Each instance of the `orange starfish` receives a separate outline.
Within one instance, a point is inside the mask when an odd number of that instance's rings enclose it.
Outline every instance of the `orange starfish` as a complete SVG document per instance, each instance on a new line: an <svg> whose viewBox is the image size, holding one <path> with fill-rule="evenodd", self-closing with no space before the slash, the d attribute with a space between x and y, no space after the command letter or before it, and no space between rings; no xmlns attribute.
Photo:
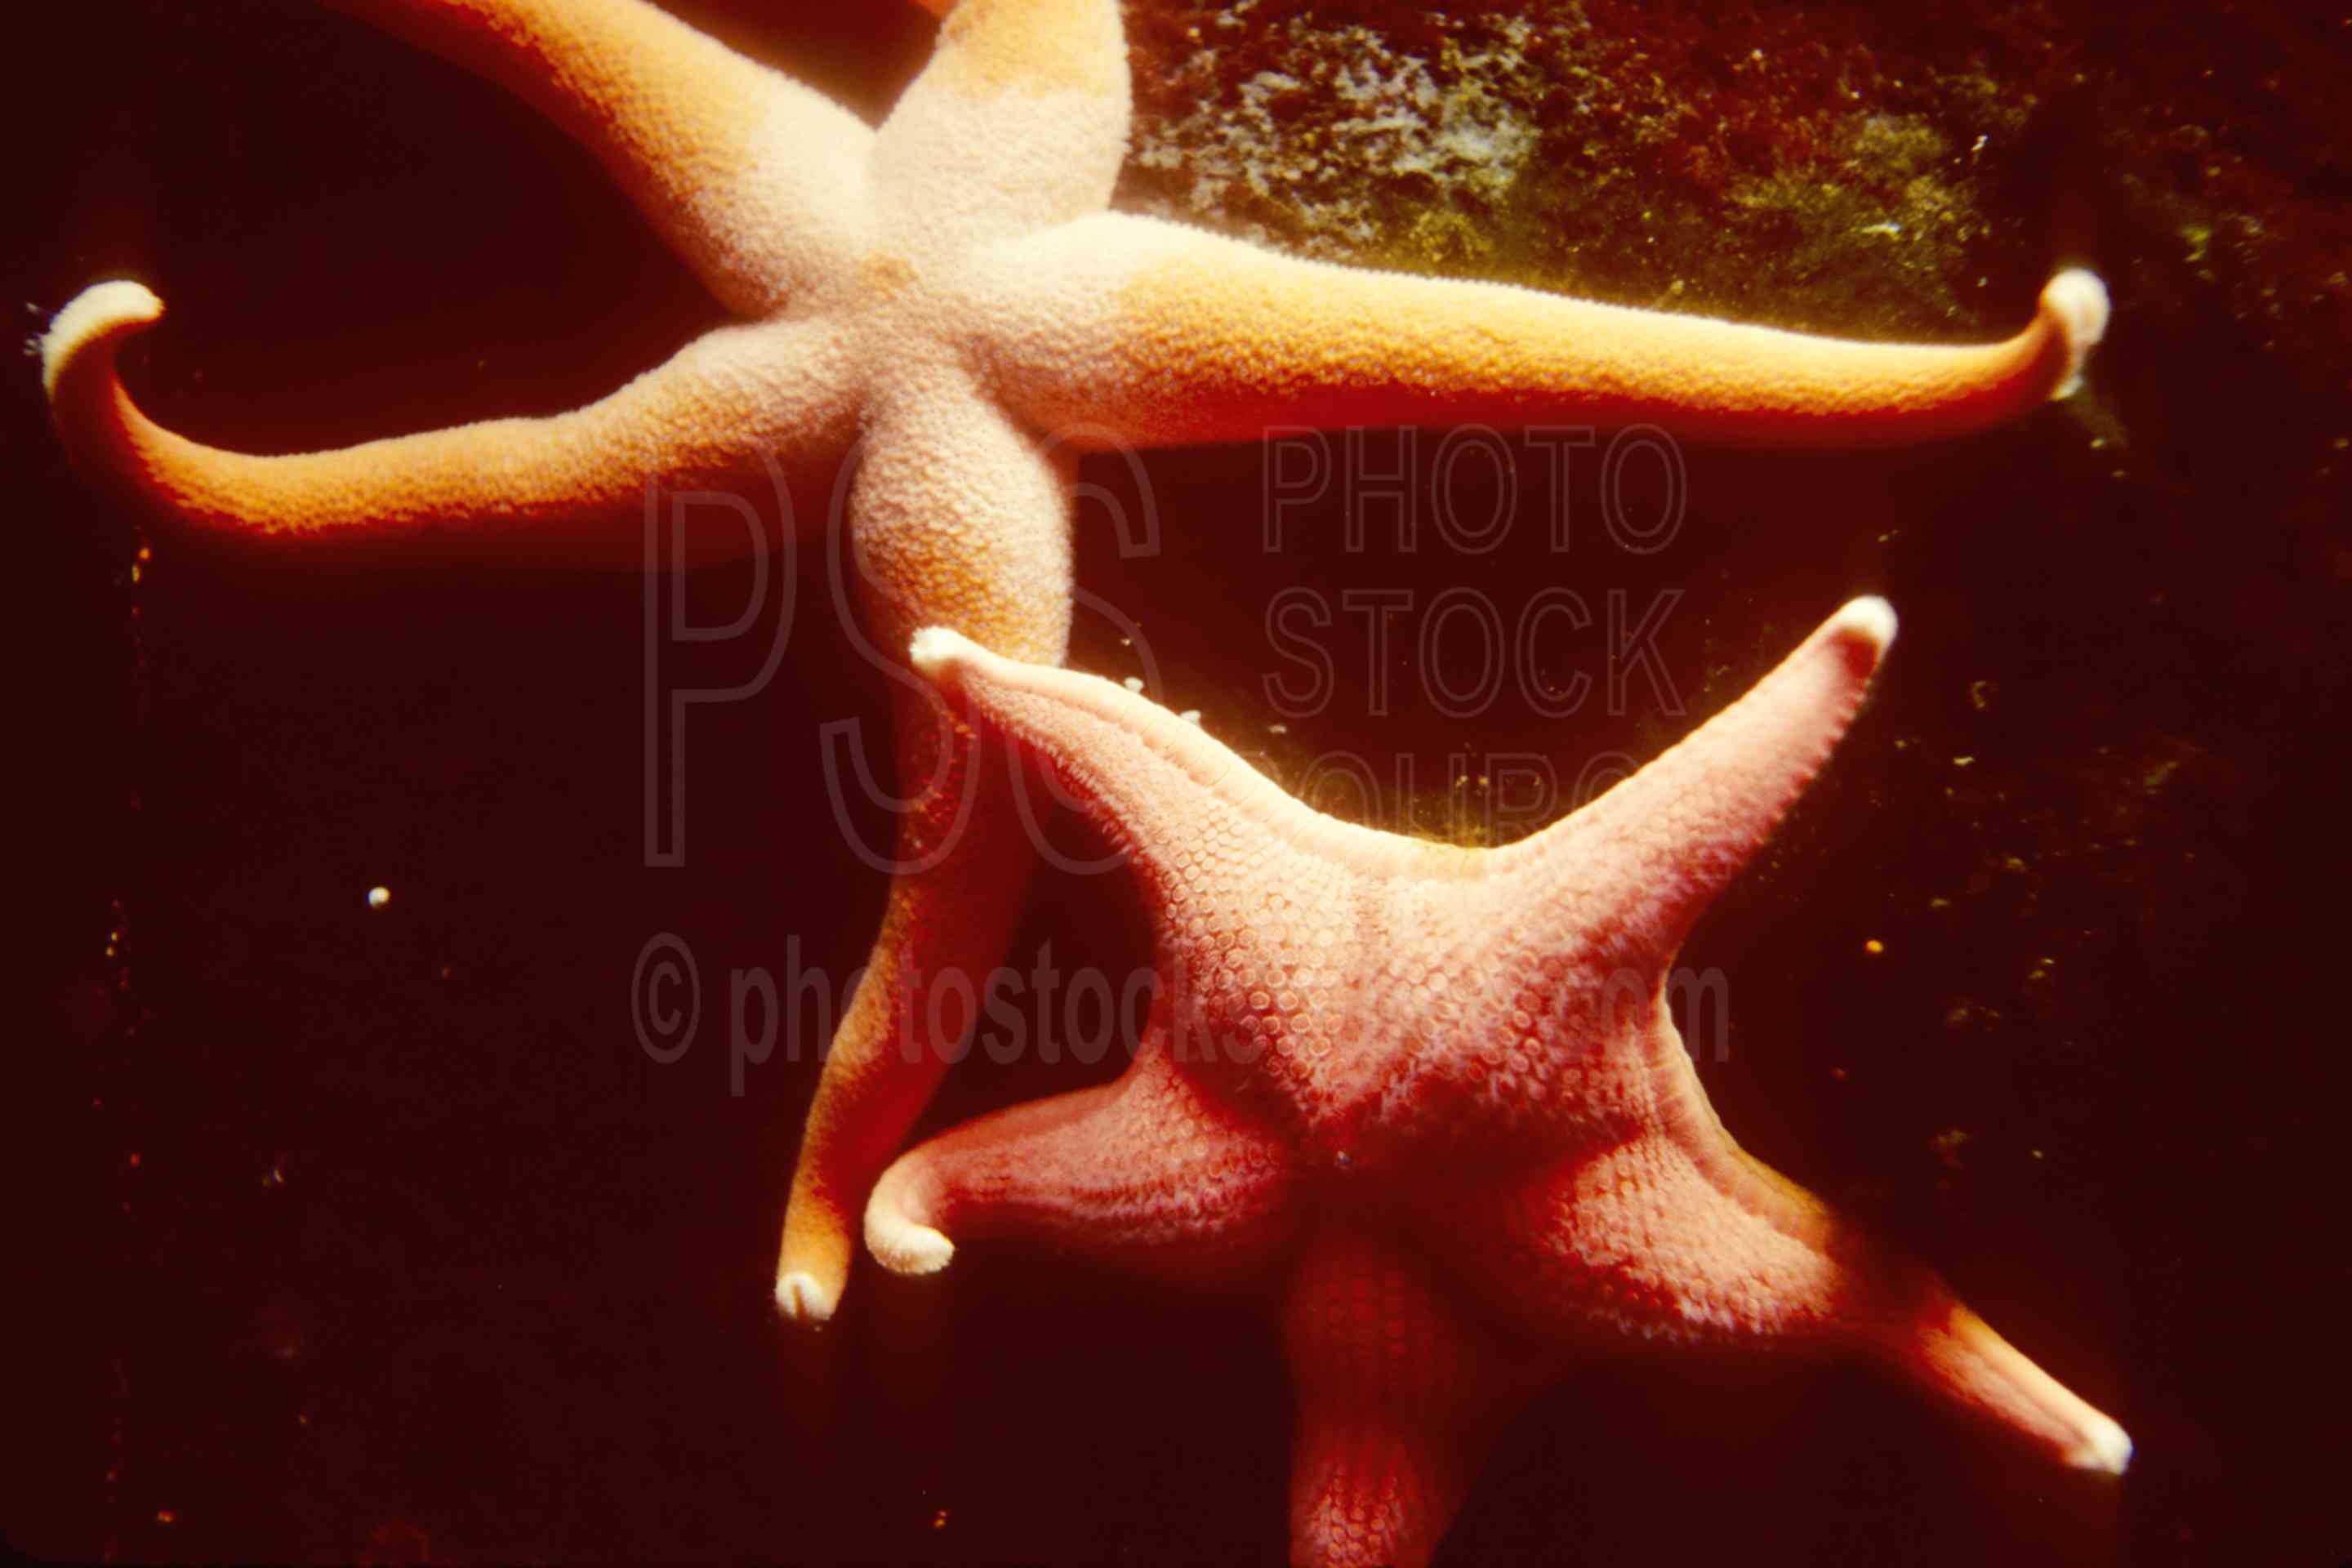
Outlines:
<svg viewBox="0 0 2352 1568"><path fill-rule="evenodd" d="M1298 1409L1291 1500L1293 1560L1336 1568L1424 1562L1463 1500L1486 1440L1521 1399L1580 1357L1636 1344L1859 1353L2074 1467L2120 1473L2131 1452L2126 1434L2001 1339L1923 1267L1898 1259L1738 1147L1714 1114L1666 1007L1666 975L1703 907L1758 850L1846 730L1895 627L1885 601L1862 598L1840 610L1755 688L1630 780L1532 838L1491 852L1423 843L1328 819L1289 796L1196 727L1104 679L1006 660L945 629L918 635L914 664L1058 774L1132 858L1151 919L1163 981L1136 1059L1117 1083L984 1117L905 1154L881 1179L866 1216L869 1248L896 1272L933 1273L968 1242L1049 1245L1175 1281L1278 1280Z"/></svg>
<svg viewBox="0 0 2352 1568"><path fill-rule="evenodd" d="M99 283L59 312L42 348L57 424L81 462L194 532L286 549L334 540L390 554L639 564L655 493L772 476L812 521L852 453L860 466L846 502L865 620L877 645L897 649L918 626L948 624L1005 655L1058 663L1068 639L1075 463L1088 448L1257 437L1265 424L1646 419L1676 433L1732 441L1879 443L1938 437L1995 423L2068 389L2105 321L2105 292L2088 272L2061 272L2017 337L1977 348L1860 343L1562 299L1518 288L1411 278L1295 260L1200 231L1105 212L1129 134L1129 83L1117 0L962 0L947 14L933 58L878 130L641 0L345 0L346 7L524 96L591 149L735 320L591 406L554 417L498 420L320 453L259 458L205 447L146 419L116 374L119 348L162 316L162 301L136 281ZM810 1113L777 1267L777 1301L796 1321L827 1320L846 1284L855 1218L952 1053L895 1048L919 1033L891 975L987 973L1007 942L1033 857L1010 823L1003 786L909 679L895 722L903 812L895 881L866 974L844 1017ZM733 517L686 541L701 558L746 548Z"/></svg>

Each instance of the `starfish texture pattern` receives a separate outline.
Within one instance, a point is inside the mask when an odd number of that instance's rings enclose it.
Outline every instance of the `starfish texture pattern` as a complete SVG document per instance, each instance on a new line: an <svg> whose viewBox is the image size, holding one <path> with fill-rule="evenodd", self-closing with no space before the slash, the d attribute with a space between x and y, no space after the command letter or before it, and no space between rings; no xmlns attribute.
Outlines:
<svg viewBox="0 0 2352 1568"><path fill-rule="evenodd" d="M160 299L135 280L95 284L59 313L43 344L45 379L60 431L80 461L188 533L272 549L338 544L362 554L638 565L645 558L652 489L775 481L803 530L830 519L835 477L856 463L845 506L864 626L875 647L899 649L919 626L947 625L1008 657L1058 663L1069 635L1075 466L1092 448L1259 437L1265 425L1647 420L1675 433L1724 441L1867 444L1934 438L1988 426L2067 390L2105 325L2105 292L2089 272L2059 272L2019 335L1982 347L1863 343L1570 300L1515 287L1396 276L1288 258L1213 235L1107 211L1129 133L1129 82L1118 0L926 0L945 14L933 58L878 129L642 0L345 0L342 7L517 92L585 145L734 319L595 404L558 416L501 419L311 454L255 457L200 446L143 416L116 371L121 345L162 318ZM897 667L899 873L870 961L829 1053L801 1150L776 1279L779 1306L802 1322L828 1319L848 1279L856 1215L953 1053L894 1048L919 1031L893 974L985 973L1007 943L1033 857L1006 814L1002 770L975 768L970 735L942 721L919 683ZM689 557L740 554L750 543L732 514L687 535Z"/></svg>
<svg viewBox="0 0 2352 1568"><path fill-rule="evenodd" d="M1885 602L1864 598L1840 610L1755 688L1631 779L1534 837L1493 851L1427 844L1329 819L1293 799L1196 727L1104 679L1006 660L945 629L919 635L914 663L1057 774L1130 858L1153 922L1162 987L1133 1062L1116 1083L980 1118L907 1153L884 1174L866 1215L867 1245L894 1271L932 1273L971 1243L1063 1248L1173 1281L1277 1284L1297 1406L1291 1503L1293 1559L1349 1568L1425 1561L1465 1495L1484 1445L1521 1398L1583 1356L1639 1345L1855 1354L1882 1363L2066 1465L2119 1473L2131 1452L2124 1432L2002 1340L1922 1266L1897 1258L1736 1145L1713 1111L1667 1009L1666 974L1698 912L1759 847L1850 724L1895 626Z"/></svg>

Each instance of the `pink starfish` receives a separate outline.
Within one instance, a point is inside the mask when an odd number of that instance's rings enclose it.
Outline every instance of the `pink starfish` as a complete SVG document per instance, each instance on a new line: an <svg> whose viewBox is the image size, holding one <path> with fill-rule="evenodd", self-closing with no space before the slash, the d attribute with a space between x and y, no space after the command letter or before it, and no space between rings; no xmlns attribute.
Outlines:
<svg viewBox="0 0 2352 1568"><path fill-rule="evenodd" d="M886 1172L866 1213L868 1247L896 1272L932 1273L971 1241L1065 1247L1175 1282L1278 1281L1298 1409L1291 1504L1294 1560L1334 1566L1424 1562L1464 1497L1487 1440L1519 1401L1581 1357L1642 1342L1658 1346L1860 1354L2070 1466L2119 1473L2131 1453L2126 1433L2004 1342L1925 1267L1901 1259L1739 1149L1715 1116L1666 1008L1665 976L1695 918L1763 843L1852 721L1895 626L1884 601L1862 598L1840 610L1757 687L1633 778L1533 838L1494 851L1426 844L1328 819L1291 798L1196 727L1103 679L1009 660L941 628L916 637L914 664L1059 774L1132 858L1154 922L1162 986L1136 1060L1114 1085L1003 1110L917 1148Z"/></svg>

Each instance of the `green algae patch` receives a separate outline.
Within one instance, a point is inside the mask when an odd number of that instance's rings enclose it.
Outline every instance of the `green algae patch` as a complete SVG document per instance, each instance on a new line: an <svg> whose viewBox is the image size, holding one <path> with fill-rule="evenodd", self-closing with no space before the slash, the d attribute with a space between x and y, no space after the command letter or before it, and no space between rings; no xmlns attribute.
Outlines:
<svg viewBox="0 0 2352 1568"><path fill-rule="evenodd" d="M1753 15L1718 22L1601 5L1472 5L1444 12L1380 3L1314 7L1252 0L1228 9L1181 6L1137 23L1139 120L1123 198L1130 207L1270 242L1304 255L1409 271L1483 277L1602 299L1868 336L1979 337L2012 328L2050 259L2011 193L2035 93L2018 94L1981 70L1901 74L1863 38L1813 36L1797 17Z"/></svg>

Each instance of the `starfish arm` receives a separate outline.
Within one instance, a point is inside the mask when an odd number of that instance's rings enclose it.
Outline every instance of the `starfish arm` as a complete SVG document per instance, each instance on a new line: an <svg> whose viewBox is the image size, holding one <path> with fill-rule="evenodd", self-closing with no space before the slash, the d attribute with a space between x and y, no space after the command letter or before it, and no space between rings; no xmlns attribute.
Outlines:
<svg viewBox="0 0 2352 1568"><path fill-rule="evenodd" d="M1678 436L1744 445L1874 445L1938 438L1991 426L2071 390L2108 313L2105 286L2089 271L2063 270L2044 289L2035 319L2015 338L1979 347L1856 342L1568 299L1524 288L1385 273L1285 257L1244 243L1139 217L1104 214L1002 245L991 260L993 313L985 319L989 353L1008 400L1033 424L1109 446L1259 439L1268 426L1481 423L1506 426L1561 418L1657 425Z"/></svg>
<svg viewBox="0 0 2352 1568"><path fill-rule="evenodd" d="M2120 1424L2087 1404L2000 1336L1931 1276L1908 1293L1904 1310L1866 1341L1865 1351L1979 1423L2014 1433L2066 1467L2120 1476L2129 1465L2134 1445Z"/></svg>
<svg viewBox="0 0 2352 1568"><path fill-rule="evenodd" d="M891 251L926 249L944 240L968 242L1035 229L1106 207L1127 149L1131 89L1118 0L962 0L945 14L933 57L877 132L871 165L878 239Z"/></svg>
<svg viewBox="0 0 2352 1568"><path fill-rule="evenodd" d="M776 1301L788 1320L813 1325L830 1319L847 1279L859 1217L877 1180L957 1054L973 996L1003 959L1035 857L999 745L946 714L931 691L893 662L888 671L905 685L894 712L896 772L903 795L891 889L875 948L829 1050L805 1126L777 1264ZM1049 456L969 389L931 386L927 395L886 401L872 412L850 504L856 597L856 632L896 654L915 625L941 620L1024 658L1059 661L1067 642L1071 597L1069 456Z"/></svg>
<svg viewBox="0 0 2352 1568"><path fill-rule="evenodd" d="M1532 1381L1423 1279L1421 1260L1351 1232L1318 1236L1297 1268L1284 1306L1284 1339L1297 1400L1291 1490L1291 1558L1301 1568L1368 1568L1425 1563L1459 1508L1497 1429L1521 1401Z"/></svg>
<svg viewBox="0 0 2352 1568"><path fill-rule="evenodd" d="M742 316L771 313L790 296L847 274L861 244L864 165L873 134L856 117L774 69L743 57L645 0L334 0L343 9L518 94L590 151L720 303Z"/></svg>
<svg viewBox="0 0 2352 1568"><path fill-rule="evenodd" d="M2113 1473L2122 1470L2131 1448L2121 1428L2000 1338L1924 1266L1888 1254L1812 1195L1743 1152L1719 1125L1662 1008L1654 1024L1664 1045L1654 1075L1664 1136L1636 1138L1565 1159L1502 1198L1504 1247L1466 1261L1525 1328L1570 1348L1612 1340L1861 1356L1889 1367L1984 1425L2003 1430L2065 1466Z"/></svg>
<svg viewBox="0 0 2352 1568"><path fill-rule="evenodd" d="M803 1134L776 1265L775 1301L787 1321L813 1327L831 1320L847 1282L861 1210L960 1049L965 1026L1011 941L1034 859L1027 842L1015 833L964 833L939 863L894 877L874 947L828 1049ZM1000 825L1013 821L1015 809L1003 776L971 736L962 736L952 768L899 835L900 862L920 862L940 816L961 809L967 821Z"/></svg>
<svg viewBox="0 0 2352 1568"><path fill-rule="evenodd" d="M1844 605L1747 693L1635 774L1559 824L1494 854L1493 874L1517 880L1522 907L1551 910L1562 925L1588 930L1597 921L1617 934L1631 954L1660 965L1669 961L1700 912L1759 849L1828 757L1855 714L1896 627L1893 610L1882 599L1863 598Z"/></svg>
<svg viewBox="0 0 2352 1568"><path fill-rule="evenodd" d="M1204 731L1141 696L1098 677L1003 658L945 627L930 627L917 634L910 653L916 668L979 710L988 722L1043 759L1073 788L1080 803L1160 881L1172 857L1208 839L1201 814L1245 820L1290 848L1348 862L1368 877L1444 870L1460 863L1449 850L1330 818L1297 800Z"/></svg>
<svg viewBox="0 0 2352 1568"><path fill-rule="evenodd" d="M670 360L590 406L561 416L499 419L313 453L259 457L206 447L156 426L131 401L116 365L122 343L162 318L163 302L142 285L122 280L92 286L59 313L42 344L46 384L59 432L85 468L124 488L156 514L218 540L269 546L337 544L471 558L642 565L649 484L685 488L763 474L794 481L848 443L856 383L845 342L822 320L726 327L689 343ZM740 557L759 546L737 518L694 508L693 521L709 528L687 540L689 558Z"/></svg>
<svg viewBox="0 0 2352 1568"><path fill-rule="evenodd" d="M1275 1140L1206 1098L1169 1061L1166 1031L1156 1027L1141 1042L1138 1061L1117 1083L1007 1109L956 1129L901 1156L878 1183L866 1214L865 1239L877 1259L898 1274L929 1274L947 1267L959 1247L982 1242L1081 1255L1140 1274L1192 1283L1246 1279L1262 1271L1285 1236L1289 1219L1287 1165Z"/></svg>
<svg viewBox="0 0 2352 1568"><path fill-rule="evenodd" d="M1508 1177L1480 1205L1499 1215L1498 1233L1487 1241L1453 1237L1442 1226L1428 1229L1431 1244L1453 1251L1496 1307L1515 1316L1524 1331L1570 1348L1631 1339L1737 1348L1782 1342L1824 1347L1869 1321L1873 1311L1850 1261L1863 1244L1832 1211L1806 1191L1746 1154L1720 1126L1685 1058L1678 1061L1670 1024L1656 1019L1660 1046L1651 1073L1652 1126L1554 1160L1527 1177Z"/></svg>

